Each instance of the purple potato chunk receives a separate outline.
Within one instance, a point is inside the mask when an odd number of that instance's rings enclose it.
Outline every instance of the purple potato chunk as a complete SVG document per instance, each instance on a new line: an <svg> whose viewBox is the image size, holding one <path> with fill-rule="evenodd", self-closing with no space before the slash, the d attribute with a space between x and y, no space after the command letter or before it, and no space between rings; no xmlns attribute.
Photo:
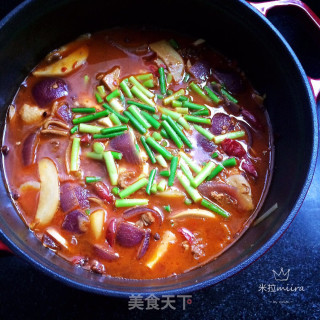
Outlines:
<svg viewBox="0 0 320 320"><path fill-rule="evenodd" d="M89 222L89 220L88 216L81 211L79 210L74 210L66 215L64 220L62 224L63 229L75 234L81 234L87 231Z"/></svg>
<svg viewBox="0 0 320 320"><path fill-rule="evenodd" d="M67 96L69 92L67 83L62 79L56 78L46 78L36 83L32 90L32 94L36 102L39 106L43 108L45 107L50 103L62 97Z"/></svg>

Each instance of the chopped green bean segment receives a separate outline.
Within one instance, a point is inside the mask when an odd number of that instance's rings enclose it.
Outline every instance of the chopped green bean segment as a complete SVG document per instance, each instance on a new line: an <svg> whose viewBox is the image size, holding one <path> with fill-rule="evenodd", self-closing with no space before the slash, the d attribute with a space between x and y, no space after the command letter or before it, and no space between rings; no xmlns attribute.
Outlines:
<svg viewBox="0 0 320 320"><path fill-rule="evenodd" d="M192 181L193 179L194 178L190 169L186 162L181 158L180 161L180 167L185 176L187 177L189 181Z"/></svg>
<svg viewBox="0 0 320 320"><path fill-rule="evenodd" d="M87 176L85 179L86 183L94 183L100 181L101 181L101 177L91 176Z"/></svg>
<svg viewBox="0 0 320 320"><path fill-rule="evenodd" d="M180 138L177 134L165 119L162 123L162 125L165 130L170 138L175 144L179 149L182 148L183 144L182 140Z"/></svg>
<svg viewBox="0 0 320 320"><path fill-rule="evenodd" d="M178 99L180 96L185 94L185 90L183 89L181 89L179 90L165 98L163 100L164 105L168 105L169 104L174 100Z"/></svg>
<svg viewBox="0 0 320 320"><path fill-rule="evenodd" d="M112 127L108 128L105 128L101 130L101 134L107 134L115 132L125 131L129 129L128 128L126 125L121 125Z"/></svg>
<svg viewBox="0 0 320 320"><path fill-rule="evenodd" d="M158 155L155 157L157 161L162 167L167 168L168 166L166 161L162 155Z"/></svg>
<svg viewBox="0 0 320 320"><path fill-rule="evenodd" d="M128 123L129 121L130 120L126 117L122 115L109 106L107 103L104 103L102 106L106 109L107 109L106 111L113 113L119 118L119 120L125 123Z"/></svg>
<svg viewBox="0 0 320 320"><path fill-rule="evenodd" d="M167 95L169 96L173 94L173 91L170 89L169 88L166 92L166 96Z"/></svg>
<svg viewBox="0 0 320 320"><path fill-rule="evenodd" d="M115 163L114 158L110 150L106 152L104 152L103 156L104 158L108 173L110 180L111 185L117 185L118 183L118 175L117 168Z"/></svg>
<svg viewBox="0 0 320 320"><path fill-rule="evenodd" d="M115 207L119 208L124 207L130 207L139 206L148 205L149 201L148 199L117 199L115 202Z"/></svg>
<svg viewBox="0 0 320 320"><path fill-rule="evenodd" d="M198 123L207 124L207 125L211 124L211 119L207 118L203 118L195 116L189 115L185 115L184 118L188 121Z"/></svg>
<svg viewBox="0 0 320 320"><path fill-rule="evenodd" d="M93 145L93 148L94 152L99 153L97 154L102 154L104 152L104 148L105 148L103 143L99 142L95 142Z"/></svg>
<svg viewBox="0 0 320 320"><path fill-rule="evenodd" d="M148 179L144 178L143 178L132 184L123 190L119 193L119 197L122 199L127 197L134 193L140 189L144 187L148 184Z"/></svg>
<svg viewBox="0 0 320 320"><path fill-rule="evenodd" d="M163 190L164 192L167 186L167 182L165 180L161 180L158 184L157 187L157 191L163 192Z"/></svg>
<svg viewBox="0 0 320 320"><path fill-rule="evenodd" d="M228 158L230 159L225 159L227 160L223 161L222 165L225 167L232 167L237 165L237 162L235 158Z"/></svg>
<svg viewBox="0 0 320 320"><path fill-rule="evenodd" d="M163 147L156 141L151 137L148 137L146 140L146 141L149 145L151 147L161 154L165 159L170 160L171 160L173 156L172 155L170 152Z"/></svg>
<svg viewBox="0 0 320 320"><path fill-rule="evenodd" d="M157 185L158 184L154 183L151 188L150 191L152 194L156 194L157 192Z"/></svg>
<svg viewBox="0 0 320 320"><path fill-rule="evenodd" d="M128 79L123 80L121 83L120 81L120 86L126 96L131 99L133 98L133 96L128 85Z"/></svg>
<svg viewBox="0 0 320 320"><path fill-rule="evenodd" d="M123 156L122 153L113 151L111 151L111 153L114 159L117 160L121 160Z"/></svg>
<svg viewBox="0 0 320 320"><path fill-rule="evenodd" d="M77 118L75 118L72 120L73 124L77 124L89 122L102 118L108 116L109 112L108 110L104 110L104 111L99 112L85 116Z"/></svg>
<svg viewBox="0 0 320 320"><path fill-rule="evenodd" d="M197 164L184 153L183 152L179 152L179 154L181 157L188 165L194 172L198 174L201 170L201 167Z"/></svg>
<svg viewBox="0 0 320 320"><path fill-rule="evenodd" d="M114 125L121 125L121 122L115 113L111 113L109 116L110 119Z"/></svg>
<svg viewBox="0 0 320 320"><path fill-rule="evenodd" d="M160 176L165 177L169 177L170 176L170 172L167 170L163 171L162 170L159 174Z"/></svg>
<svg viewBox="0 0 320 320"><path fill-rule="evenodd" d="M85 84L89 84L88 83L90 79L89 76L87 74L84 76L84 80Z"/></svg>
<svg viewBox="0 0 320 320"><path fill-rule="evenodd" d="M230 101L236 104L238 103L238 100L233 97L230 93L223 88L221 88L221 93Z"/></svg>
<svg viewBox="0 0 320 320"><path fill-rule="evenodd" d="M194 202L198 202L202 200L202 197L199 192L190 185L190 182L186 176L185 177L181 171L180 170L177 174L177 178L178 178L181 184L192 199Z"/></svg>
<svg viewBox="0 0 320 320"><path fill-rule="evenodd" d="M79 132L86 133L94 134L96 133L100 133L103 128L104 127L89 125L84 123L80 123L79 126Z"/></svg>
<svg viewBox="0 0 320 320"><path fill-rule="evenodd" d="M188 198L186 198L184 202L186 205L191 205L192 204L192 200Z"/></svg>
<svg viewBox="0 0 320 320"><path fill-rule="evenodd" d="M186 120L187 119L185 119L182 117L181 117L177 120L178 124L179 124L186 130L190 130L191 127L190 126Z"/></svg>
<svg viewBox="0 0 320 320"><path fill-rule="evenodd" d="M175 111L181 114L189 114L189 112L188 108L182 108L178 107L174 110L177 110Z"/></svg>
<svg viewBox="0 0 320 320"><path fill-rule="evenodd" d="M188 82L190 78L190 74L186 73L183 79L183 82L186 83Z"/></svg>
<svg viewBox="0 0 320 320"><path fill-rule="evenodd" d="M121 90L117 89L115 90L108 95L107 94L106 101L110 102L112 99L113 99L120 96L120 91Z"/></svg>
<svg viewBox="0 0 320 320"><path fill-rule="evenodd" d="M114 195L118 195L120 191L120 188L118 187L113 187L111 191L113 194Z"/></svg>
<svg viewBox="0 0 320 320"><path fill-rule="evenodd" d="M147 73L149 74L141 74L136 76L136 80L137 79L140 81L145 81L151 79L153 79L153 74L151 73Z"/></svg>
<svg viewBox="0 0 320 320"><path fill-rule="evenodd" d="M130 105L134 105L140 108L141 109L147 110L148 111L154 113L156 112L156 108L151 106L142 104L138 102L130 100L129 100L126 102Z"/></svg>
<svg viewBox="0 0 320 320"><path fill-rule="evenodd" d="M169 139L169 137L166 131L164 130L166 129L161 129L160 133L163 138L168 139Z"/></svg>
<svg viewBox="0 0 320 320"><path fill-rule="evenodd" d="M174 156L171 161L170 168L170 175L168 181L168 186L173 186L178 164L178 157L176 156Z"/></svg>
<svg viewBox="0 0 320 320"><path fill-rule="evenodd" d="M170 205L166 205L165 207L164 205L164 209L168 212L171 212L171 208Z"/></svg>
<svg viewBox="0 0 320 320"><path fill-rule="evenodd" d="M177 120L181 117L181 114L178 113L166 108L160 107L158 107L159 111L163 114L168 115L170 115L172 119Z"/></svg>
<svg viewBox="0 0 320 320"><path fill-rule="evenodd" d="M181 102L186 101L188 101L188 97L184 96L180 96L177 100Z"/></svg>
<svg viewBox="0 0 320 320"><path fill-rule="evenodd" d="M228 139L235 139L240 138L244 136L245 136L245 131L244 131L240 130L242 131L229 132L225 134L219 135L214 137L213 141L217 144L221 143L223 140Z"/></svg>
<svg viewBox="0 0 320 320"><path fill-rule="evenodd" d="M103 154L99 154L95 152L87 152L86 155L87 157L93 159L98 160L102 160L103 158Z"/></svg>
<svg viewBox="0 0 320 320"><path fill-rule="evenodd" d="M153 79L148 79L150 80L147 80L143 82L143 86L147 88L154 88L154 83Z"/></svg>
<svg viewBox="0 0 320 320"><path fill-rule="evenodd" d="M109 103L113 110L115 110L117 112L122 112L124 108L123 107L121 103L118 98L114 98L110 100Z"/></svg>
<svg viewBox="0 0 320 320"><path fill-rule="evenodd" d="M124 111L123 114L128 118L129 118L130 121L134 128L138 130L140 134L145 134L147 131L133 115L128 111Z"/></svg>
<svg viewBox="0 0 320 320"><path fill-rule="evenodd" d="M151 163L155 164L156 163L156 159L153 152L150 148L148 144L146 142L146 138L143 136L141 136L140 140L143 146L146 151L147 154L150 159Z"/></svg>
<svg viewBox="0 0 320 320"><path fill-rule="evenodd" d="M183 101L182 104L182 106L191 110L202 110L206 108L206 106L193 103L189 101Z"/></svg>
<svg viewBox="0 0 320 320"><path fill-rule="evenodd" d="M102 85L98 86L97 85L97 90L99 94L101 97L105 97L106 95L105 87Z"/></svg>
<svg viewBox="0 0 320 320"><path fill-rule="evenodd" d="M214 159L218 157L219 156L218 152L214 152L211 157Z"/></svg>
<svg viewBox="0 0 320 320"><path fill-rule="evenodd" d="M159 121L158 121L152 116L146 112L145 111L141 111L141 113L144 117L151 125L151 126L157 130L160 128L161 124Z"/></svg>
<svg viewBox="0 0 320 320"><path fill-rule="evenodd" d="M154 107L155 105L155 103L142 92L137 86L133 86L131 89L131 92L139 99L148 105Z"/></svg>
<svg viewBox="0 0 320 320"><path fill-rule="evenodd" d="M154 132L152 135L153 138L157 141L161 141L162 139L161 134L157 132Z"/></svg>
<svg viewBox="0 0 320 320"><path fill-rule="evenodd" d="M94 134L93 137L95 139L102 139L111 138L122 135L125 132L123 131L119 131L121 132L116 132L105 134Z"/></svg>
<svg viewBox="0 0 320 320"><path fill-rule="evenodd" d="M207 100L208 98L204 92L200 87L200 86L193 82L191 82L189 86L192 91L193 91L203 98Z"/></svg>
<svg viewBox="0 0 320 320"><path fill-rule="evenodd" d="M216 166L216 164L210 161L209 161L191 182L192 187L196 188L209 176L212 171Z"/></svg>
<svg viewBox="0 0 320 320"><path fill-rule="evenodd" d="M94 107L90 108L85 107L83 108L71 108L72 112L77 113L95 113L96 111L96 109Z"/></svg>
<svg viewBox="0 0 320 320"><path fill-rule="evenodd" d="M129 80L132 84L134 86L139 90L146 96L149 98L153 98L154 96L154 94L147 89L136 79L132 76L131 77L130 75Z"/></svg>
<svg viewBox="0 0 320 320"><path fill-rule="evenodd" d="M204 199L202 199L201 204L201 205L210 210L224 217L224 218L228 218L230 217L230 213L227 212L218 206L211 202Z"/></svg>
<svg viewBox="0 0 320 320"><path fill-rule="evenodd" d="M213 140L215 136L209 131L198 125L194 125L194 128L201 134L209 140L211 141Z"/></svg>
<svg viewBox="0 0 320 320"><path fill-rule="evenodd" d="M70 133L73 134L77 132L78 132L79 128L77 125L75 126L70 129Z"/></svg>
<svg viewBox="0 0 320 320"><path fill-rule="evenodd" d="M221 172L224 168L221 164L218 164L212 171L210 175L208 176L206 180L209 181L211 180Z"/></svg>
<svg viewBox="0 0 320 320"><path fill-rule="evenodd" d="M72 144L71 154L70 165L70 171L78 171L79 169L79 163L80 145L80 138L74 138Z"/></svg>
<svg viewBox="0 0 320 320"><path fill-rule="evenodd" d="M160 118L160 116L156 114L153 114L152 117L157 120L161 119Z"/></svg>
<svg viewBox="0 0 320 320"><path fill-rule="evenodd" d="M127 108L127 109L135 118L145 129L149 129L151 126L151 125L144 117L140 112L135 105L131 105L131 106Z"/></svg>
<svg viewBox="0 0 320 320"><path fill-rule="evenodd" d="M210 111L207 109L202 109L204 110L200 110L192 113L193 116L208 116L210 115Z"/></svg>
<svg viewBox="0 0 320 320"><path fill-rule="evenodd" d="M184 143L190 148L193 148L192 144L188 138L187 138L183 132L179 127L177 123L168 115L169 116L166 116L165 120L167 120L170 125L183 142Z"/></svg>
<svg viewBox="0 0 320 320"><path fill-rule="evenodd" d="M171 107L177 108L182 107L182 102L177 100L173 100L171 104L173 106Z"/></svg>
<svg viewBox="0 0 320 320"><path fill-rule="evenodd" d="M204 88L211 100L216 103L218 103L222 100L207 86L204 87Z"/></svg>
<svg viewBox="0 0 320 320"><path fill-rule="evenodd" d="M160 100L164 98L164 96L160 94L156 94L158 100L159 98Z"/></svg>
<svg viewBox="0 0 320 320"><path fill-rule="evenodd" d="M162 146L165 147L169 146L169 142L166 140L162 140L161 143Z"/></svg>
<svg viewBox="0 0 320 320"><path fill-rule="evenodd" d="M179 48L179 46L177 42L175 41L177 40L171 39L170 38L169 43L172 47L173 49L178 50Z"/></svg>
<svg viewBox="0 0 320 320"><path fill-rule="evenodd" d="M146 193L150 195L152 186L154 181L157 169L152 169L154 170L151 170L149 177L148 183L146 189Z"/></svg>
<svg viewBox="0 0 320 320"><path fill-rule="evenodd" d="M104 101L102 97L97 93L95 93L95 95L97 103L103 103Z"/></svg>
<svg viewBox="0 0 320 320"><path fill-rule="evenodd" d="M163 66L162 68L161 66L158 70L160 77L159 76L160 91L162 95L165 95L166 93L166 80L164 70Z"/></svg>
<svg viewBox="0 0 320 320"><path fill-rule="evenodd" d="M172 74L170 73L168 73L167 77L166 81L167 79L167 84L170 84L172 82L173 78Z"/></svg>

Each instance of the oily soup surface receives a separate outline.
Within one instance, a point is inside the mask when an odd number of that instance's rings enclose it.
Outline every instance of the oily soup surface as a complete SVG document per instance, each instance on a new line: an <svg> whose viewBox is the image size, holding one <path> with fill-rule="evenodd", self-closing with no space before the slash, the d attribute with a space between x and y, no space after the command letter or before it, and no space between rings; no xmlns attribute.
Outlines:
<svg viewBox="0 0 320 320"><path fill-rule="evenodd" d="M94 272L134 279L150 279L182 273L214 259L236 240L248 225L263 199L271 173L271 131L262 105L263 100L254 90L234 61L228 60L207 47L205 42L170 33L115 29L83 37L49 54L24 81L9 109L4 144L10 148L5 158L5 167L11 193L22 218L43 244L71 262ZM126 199L141 199L132 203Z"/></svg>

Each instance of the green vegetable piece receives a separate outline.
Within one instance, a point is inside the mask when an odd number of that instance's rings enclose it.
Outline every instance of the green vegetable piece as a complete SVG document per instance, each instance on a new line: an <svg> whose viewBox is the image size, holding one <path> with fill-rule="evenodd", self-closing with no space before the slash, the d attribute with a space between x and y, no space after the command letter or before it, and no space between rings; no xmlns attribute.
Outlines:
<svg viewBox="0 0 320 320"><path fill-rule="evenodd" d="M170 160L171 160L173 156L172 155L170 152L163 147L156 141L151 137L148 137L146 140L150 147L154 149L164 157L165 159Z"/></svg>
<svg viewBox="0 0 320 320"><path fill-rule="evenodd" d="M103 156L104 158L108 173L110 180L111 185L117 185L118 181L118 174L116 166L113 155L112 155L111 151L106 151L108 152L104 152Z"/></svg>
<svg viewBox="0 0 320 320"><path fill-rule="evenodd" d="M84 123L80 123L79 126L79 132L86 133L94 134L99 133L100 133L103 128L104 127L89 125Z"/></svg>
<svg viewBox="0 0 320 320"><path fill-rule="evenodd" d="M192 187L197 188L210 174L215 167L216 166L214 162L209 161L198 174L191 182Z"/></svg>
<svg viewBox="0 0 320 320"><path fill-rule="evenodd" d="M202 198L201 205L210 210L224 217L224 218L228 218L230 217L230 213L229 213L216 205L213 203Z"/></svg>
<svg viewBox="0 0 320 320"><path fill-rule="evenodd" d="M168 186L173 186L178 164L178 157L176 156L174 156L171 161L170 168L170 175L168 181Z"/></svg>
<svg viewBox="0 0 320 320"><path fill-rule="evenodd" d="M161 66L158 70L160 77L159 76L160 91L162 95L165 95L166 93L166 80L164 70L163 66L162 68Z"/></svg>
<svg viewBox="0 0 320 320"><path fill-rule="evenodd" d="M115 202L115 207L119 208L124 207L130 207L139 206L148 205L149 200L147 199L117 199Z"/></svg>
<svg viewBox="0 0 320 320"><path fill-rule="evenodd" d="M164 209L168 212L171 212L171 208L170 205L166 205L165 207L164 205Z"/></svg>
<svg viewBox="0 0 320 320"><path fill-rule="evenodd" d="M79 170L79 163L80 145L80 138L74 138L72 143L70 167L70 171L74 172Z"/></svg>
<svg viewBox="0 0 320 320"><path fill-rule="evenodd" d="M214 137L213 140L216 144L220 144L222 141L228 138L229 139L235 139L240 138L244 136L245 136L245 131L240 130L242 131L229 132L225 134L219 135Z"/></svg>
<svg viewBox="0 0 320 320"><path fill-rule="evenodd" d="M225 159L227 160L223 161L222 165L225 167L232 167L237 165L237 162L235 158L228 158L230 159Z"/></svg>
<svg viewBox="0 0 320 320"><path fill-rule="evenodd" d="M218 164L212 171L210 175L208 176L206 180L209 181L211 180L221 172L224 168L221 164Z"/></svg>
<svg viewBox="0 0 320 320"><path fill-rule="evenodd" d="M74 118L72 121L74 125L82 123L90 122L104 117L108 116L109 112L108 110L103 110L105 111L98 112L94 114L92 114L85 116L77 118Z"/></svg>
<svg viewBox="0 0 320 320"><path fill-rule="evenodd" d="M119 197L122 199L127 197L134 193L140 189L144 187L148 184L148 179L144 178L141 179L129 186L125 189L123 190L119 193Z"/></svg>
<svg viewBox="0 0 320 320"><path fill-rule="evenodd" d="M143 146L146 151L146 152L150 159L151 163L155 164L156 163L156 159L153 152L150 148L148 144L146 142L146 138L143 136L142 135L140 139Z"/></svg>
<svg viewBox="0 0 320 320"><path fill-rule="evenodd" d="M101 177L91 176L87 176L85 179L86 183L94 183L100 181L101 181Z"/></svg>
<svg viewBox="0 0 320 320"><path fill-rule="evenodd" d="M218 103L222 101L221 100L208 86L205 86L204 88L210 98L214 103Z"/></svg>
<svg viewBox="0 0 320 320"><path fill-rule="evenodd" d="M148 111L154 113L156 112L156 108L151 106L142 104L138 102L130 100L129 100L126 102L130 105L134 105L141 109L147 110Z"/></svg>
<svg viewBox="0 0 320 320"><path fill-rule="evenodd" d="M146 192L149 196L151 192L151 188L152 188L156 173L156 171L158 170L155 169L151 170L149 177L148 183L146 188Z"/></svg>
<svg viewBox="0 0 320 320"><path fill-rule="evenodd" d="M117 196L119 194L120 190L120 188L118 187L113 187L111 191L113 194L113 195Z"/></svg>
<svg viewBox="0 0 320 320"><path fill-rule="evenodd" d="M167 184L168 183L164 180L162 180L158 183L157 187L157 191L163 192L164 191L165 191Z"/></svg>
<svg viewBox="0 0 320 320"><path fill-rule="evenodd" d="M90 108L85 107L83 108L71 108L72 112L77 113L95 113L96 111L96 109L94 107Z"/></svg>
<svg viewBox="0 0 320 320"><path fill-rule="evenodd" d="M185 115L184 117L187 121L209 125L211 124L211 119L207 118L203 118L195 116L189 115Z"/></svg>
<svg viewBox="0 0 320 320"><path fill-rule="evenodd" d="M93 144L93 148L94 152L99 153L97 154L102 154L104 151L104 144L103 144L100 142L96 142Z"/></svg>

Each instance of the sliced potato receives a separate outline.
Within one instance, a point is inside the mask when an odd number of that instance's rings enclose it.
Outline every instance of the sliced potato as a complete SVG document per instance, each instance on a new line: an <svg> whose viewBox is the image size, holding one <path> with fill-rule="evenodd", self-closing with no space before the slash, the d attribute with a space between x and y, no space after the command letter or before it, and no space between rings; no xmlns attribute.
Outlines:
<svg viewBox="0 0 320 320"><path fill-rule="evenodd" d="M251 210L254 208L253 203L251 189L250 185L246 179L241 175L231 175L227 180L228 184L232 186L237 188L237 199L239 207L244 210Z"/></svg>
<svg viewBox="0 0 320 320"><path fill-rule="evenodd" d="M43 120L43 114L45 110L40 108L36 106L31 106L27 104L24 104L20 110L20 115L23 121L28 124L32 124L40 121Z"/></svg>
<svg viewBox="0 0 320 320"><path fill-rule="evenodd" d="M105 210L101 209L99 209L95 211L90 215L90 226L93 234L96 239L98 239L102 236L104 224L105 222L106 213Z"/></svg>
<svg viewBox="0 0 320 320"><path fill-rule="evenodd" d="M192 217L193 218L216 218L216 215L213 213L209 211L201 209L189 209L182 211L170 217L171 219L182 218Z"/></svg>
<svg viewBox="0 0 320 320"><path fill-rule="evenodd" d="M146 265L148 268L152 269L155 264L160 260L167 251L170 243L172 244L175 243L176 239L176 238L175 234L168 230L166 230L163 235L161 241L154 254L152 258Z"/></svg>
<svg viewBox="0 0 320 320"><path fill-rule="evenodd" d="M75 70L85 63L88 57L89 51L87 46L82 46L75 51L60 60L49 65L38 69L33 72L33 75L38 76L62 76L66 75Z"/></svg>
<svg viewBox="0 0 320 320"><path fill-rule="evenodd" d="M60 200L60 193L58 173L55 165L51 159L44 158L39 161L38 165L38 169L40 178L40 194L38 206L35 218L35 224L42 225L46 225L51 221L59 206Z"/></svg>
<svg viewBox="0 0 320 320"><path fill-rule="evenodd" d="M52 227L48 227L46 230L46 233L49 235L56 241L61 245L67 249L68 249L68 245L67 241L64 237L63 238L57 230Z"/></svg>
<svg viewBox="0 0 320 320"><path fill-rule="evenodd" d="M119 81L120 75L120 67L116 67L110 72L105 75L102 79L103 84L110 90L113 91L117 89Z"/></svg>
<svg viewBox="0 0 320 320"><path fill-rule="evenodd" d="M19 190L20 192L24 192L28 190L29 189L41 190L40 189L40 183L38 181L30 180L32 181L28 181L20 185Z"/></svg>
<svg viewBox="0 0 320 320"><path fill-rule="evenodd" d="M152 50L157 53L158 57L160 57L164 62L172 75L175 82L179 82L182 81L184 74L185 66L182 58L177 51L175 51L172 47L167 41L163 40L150 44L151 51Z"/></svg>

